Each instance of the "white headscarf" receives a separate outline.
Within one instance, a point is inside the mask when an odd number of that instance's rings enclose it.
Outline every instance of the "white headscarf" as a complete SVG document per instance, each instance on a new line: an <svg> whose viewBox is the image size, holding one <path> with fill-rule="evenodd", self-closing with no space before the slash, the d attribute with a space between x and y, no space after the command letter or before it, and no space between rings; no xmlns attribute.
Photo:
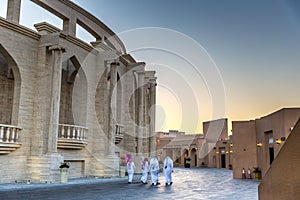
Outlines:
<svg viewBox="0 0 300 200"><path fill-rule="evenodd" d="M156 157L152 157L150 161L150 169L153 170L158 170L159 168L159 163L157 158Z"/></svg>
<svg viewBox="0 0 300 200"><path fill-rule="evenodd" d="M168 156L167 156L164 161L164 166L169 166L167 165L171 166L172 163L173 165L173 160Z"/></svg>

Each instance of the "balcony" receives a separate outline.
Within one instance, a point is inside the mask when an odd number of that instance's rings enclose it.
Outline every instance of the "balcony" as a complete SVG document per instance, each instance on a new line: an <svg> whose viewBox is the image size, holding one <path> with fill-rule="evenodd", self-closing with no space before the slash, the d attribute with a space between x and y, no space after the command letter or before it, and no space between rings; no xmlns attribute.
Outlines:
<svg viewBox="0 0 300 200"><path fill-rule="evenodd" d="M59 124L58 138L58 142L57 147L63 149L83 149L87 144L87 136L88 128L80 126L65 124Z"/></svg>
<svg viewBox="0 0 300 200"><path fill-rule="evenodd" d="M18 142L19 137L19 133L21 130L21 128L15 126L0 124L0 154L8 154L14 151L20 147L21 145L22 144Z"/></svg>
<svg viewBox="0 0 300 200"><path fill-rule="evenodd" d="M119 124L114 125L116 126L115 139L115 144L117 144L121 142L121 141L124 137L124 126Z"/></svg>

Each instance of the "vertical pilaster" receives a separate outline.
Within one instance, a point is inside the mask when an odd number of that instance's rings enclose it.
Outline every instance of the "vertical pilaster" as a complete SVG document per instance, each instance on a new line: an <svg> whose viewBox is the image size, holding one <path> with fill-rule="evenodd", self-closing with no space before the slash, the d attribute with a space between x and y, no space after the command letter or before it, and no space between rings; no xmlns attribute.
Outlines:
<svg viewBox="0 0 300 200"><path fill-rule="evenodd" d="M7 17L6 15L7 20L12 21L18 23L19 23L20 18L20 14L21 0L8 0L7 7Z"/></svg>
<svg viewBox="0 0 300 200"><path fill-rule="evenodd" d="M114 154L115 150L115 121L114 116L113 112L116 112L117 88L116 90L117 84L117 66L120 64L118 63L114 62L110 64L110 78L109 97L109 106L108 104L109 109L109 113L108 130L108 153L110 154Z"/></svg>
<svg viewBox="0 0 300 200"><path fill-rule="evenodd" d="M138 144L137 153L141 155L142 153L143 155L143 146L144 128L144 96L145 98L144 83L145 75L144 71L139 71L137 72L138 88L138 132L137 136Z"/></svg>
<svg viewBox="0 0 300 200"><path fill-rule="evenodd" d="M150 85L150 103L151 101L150 110L150 122L149 126L150 138L149 136L150 155L151 157L156 155L156 142L155 125L155 115L156 95L156 84L155 82L151 82Z"/></svg>
<svg viewBox="0 0 300 200"><path fill-rule="evenodd" d="M49 49L52 53L52 58L51 62L52 68L52 73L51 94L50 115L49 129L48 138L48 148L47 153L56 153L57 151L58 128L59 120L59 114L60 98L61 88L62 66L62 54L65 50L61 46L57 45L52 45Z"/></svg>
<svg viewBox="0 0 300 200"><path fill-rule="evenodd" d="M149 156L149 111L148 113L149 109L149 92L148 88L149 86L149 82L148 84L147 79L146 76L144 81L145 83L143 87L144 93L144 120L144 127L143 144L143 151L145 155Z"/></svg>
<svg viewBox="0 0 300 200"><path fill-rule="evenodd" d="M127 136L125 136L123 140L126 145L126 146L123 147L126 151L134 153L136 152L136 117L135 112L136 108L135 103L135 90L136 84L135 79L134 72L131 68L128 72L126 72L125 78L121 78L121 81L123 81L122 85L125 86L124 99L124 103L125 103L123 108L124 120L124 129ZM127 66L129 68L133 66Z"/></svg>

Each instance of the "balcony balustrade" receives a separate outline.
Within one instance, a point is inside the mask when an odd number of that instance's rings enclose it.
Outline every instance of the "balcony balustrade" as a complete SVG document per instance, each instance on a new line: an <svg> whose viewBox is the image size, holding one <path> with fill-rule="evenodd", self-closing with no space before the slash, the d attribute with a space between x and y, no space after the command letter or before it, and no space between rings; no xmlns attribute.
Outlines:
<svg viewBox="0 0 300 200"><path fill-rule="evenodd" d="M119 124L114 125L116 126L115 139L115 144L117 144L121 142L121 141L124 137L124 126Z"/></svg>
<svg viewBox="0 0 300 200"><path fill-rule="evenodd" d="M22 129L20 127L8 125L0 124L0 154L8 154L15 150L21 146L21 143L17 140L19 140L19 133Z"/></svg>
<svg viewBox="0 0 300 200"><path fill-rule="evenodd" d="M81 126L72 125L66 124L59 124L58 141L58 148L67 149L83 149L87 144L87 136L88 128Z"/></svg>

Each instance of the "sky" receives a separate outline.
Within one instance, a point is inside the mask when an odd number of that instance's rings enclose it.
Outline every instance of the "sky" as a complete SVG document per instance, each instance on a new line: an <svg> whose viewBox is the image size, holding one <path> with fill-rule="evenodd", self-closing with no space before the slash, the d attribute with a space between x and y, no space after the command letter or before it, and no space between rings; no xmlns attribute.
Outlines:
<svg viewBox="0 0 300 200"><path fill-rule="evenodd" d="M122 39L128 52L138 61L145 61L147 70L156 70L157 81L156 131L165 131L177 129L189 133L202 133L202 122L226 117L230 121L249 120L264 116L284 107L300 107L300 95L299 91L300 81L300 1L294 0L200 0L73 0L79 5L97 17L115 32ZM61 28L63 24L61 20L38 7L28 0L22 0L21 24L32 28L34 23L47 21ZM84 40L93 40L79 27L77 35ZM0 0L0 16L5 17L6 0Z"/></svg>

